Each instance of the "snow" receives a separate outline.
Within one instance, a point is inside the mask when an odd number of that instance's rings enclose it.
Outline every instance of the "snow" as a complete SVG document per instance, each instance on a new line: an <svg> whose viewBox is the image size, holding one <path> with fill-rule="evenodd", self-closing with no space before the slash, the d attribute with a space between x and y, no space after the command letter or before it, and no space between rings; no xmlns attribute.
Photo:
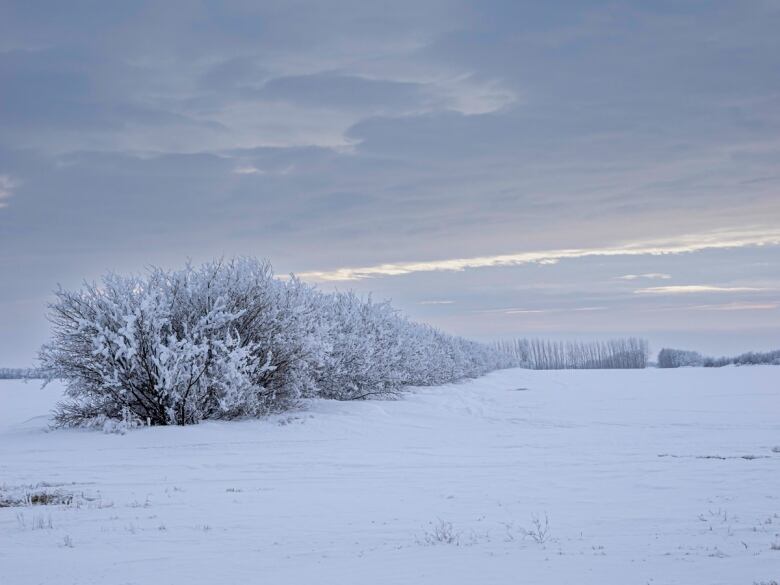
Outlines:
<svg viewBox="0 0 780 585"><path fill-rule="evenodd" d="M0 584L57 584L404 583L424 584L555 583L729 585L780 579L780 510L780 409L780 367L757 366L712 369L568 371L503 370L469 382L415 390L396 401L337 402L318 399L301 410L263 420L205 423L193 426L134 429L123 435L83 430L47 430L47 414L63 390L54 383L41 391L35 382L0 381L0 496L39 489L75 495L70 504L0 508ZM543 531L545 514L550 525L545 539L535 534L534 517Z"/></svg>

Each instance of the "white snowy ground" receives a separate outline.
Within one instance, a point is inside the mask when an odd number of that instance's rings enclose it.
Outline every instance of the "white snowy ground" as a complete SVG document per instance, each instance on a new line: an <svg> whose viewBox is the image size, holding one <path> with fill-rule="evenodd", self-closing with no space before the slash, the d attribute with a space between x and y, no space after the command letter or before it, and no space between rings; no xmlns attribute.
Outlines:
<svg viewBox="0 0 780 585"><path fill-rule="evenodd" d="M47 431L47 413L62 389L0 380L0 497L43 489L25 487L48 482L44 491L76 494L70 505L0 507L0 581L3 585L92 583L97 584L382 584L747 584L780 579L780 521L780 451L780 398L780 366L712 369L539 372L511 369L461 384L416 390L398 401L350 403L317 401L304 411L264 420L136 430L122 436L75 430Z"/></svg>

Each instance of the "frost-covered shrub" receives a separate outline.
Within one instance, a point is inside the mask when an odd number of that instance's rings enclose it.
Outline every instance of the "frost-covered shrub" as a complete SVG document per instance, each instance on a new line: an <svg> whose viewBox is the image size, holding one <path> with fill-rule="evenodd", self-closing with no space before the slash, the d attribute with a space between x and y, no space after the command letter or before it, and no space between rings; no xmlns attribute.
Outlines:
<svg viewBox="0 0 780 585"><path fill-rule="evenodd" d="M330 325L328 329L326 363L318 381L319 394L324 397L342 399L355 399L394 393L404 386L420 386L441 384L469 377L475 377L496 369L516 365L512 357L493 348L443 333L427 325L411 322L391 307L389 303L374 303L370 298L363 300L351 293L338 293L327 297L325 309Z"/></svg>
<svg viewBox="0 0 780 585"><path fill-rule="evenodd" d="M665 348L659 352L658 359L658 368L672 368L698 366L703 365L704 359L700 353L693 351Z"/></svg>
<svg viewBox="0 0 780 585"><path fill-rule="evenodd" d="M733 358L720 358L723 359L728 359L728 362L738 365L780 365L780 350L774 350L776 351L764 352L748 352L737 356Z"/></svg>
<svg viewBox="0 0 780 585"><path fill-rule="evenodd" d="M266 265L237 262L226 265L214 264L172 272L155 269L144 279L111 275L104 278L101 286L87 284L78 292L59 290L50 311L54 339L41 352L42 363L56 375L66 379L69 401L60 405L57 418L61 424L78 424L102 415L118 420L126 408L134 416L154 424L187 424L206 418L227 418L247 414L259 414L273 405L272 390L263 385L268 371L273 368L270 348L248 334L255 331L252 324L263 311L266 298L275 294L276 283Z"/></svg>
<svg viewBox="0 0 780 585"><path fill-rule="evenodd" d="M58 290L50 311L54 339L41 350L41 363L51 376L66 379L68 400L59 405L55 420L64 425L104 425L106 420L136 421L140 424L190 424L206 419L224 419L259 415L288 408L302 397L318 396L341 399L355 399L395 392L403 386L449 382L514 364L510 355L406 320L386 303L375 303L348 293L324 294L293 277L283 280L275 278L269 263L252 259L240 259L173 271L152 268L146 278L107 275L100 285L86 284L79 291Z"/></svg>
<svg viewBox="0 0 780 585"><path fill-rule="evenodd" d="M688 366L721 367L729 365L780 365L780 350L765 352L747 352L734 357L708 357L694 351L671 349L663 349L659 352L658 361L658 366L664 368L671 368Z"/></svg>
<svg viewBox="0 0 780 585"><path fill-rule="evenodd" d="M696 363L684 364L687 365L695 365L707 367L721 367L729 365L780 365L780 350L766 352L747 352L734 357L703 357L695 352L683 352L697 355L699 359Z"/></svg>
<svg viewBox="0 0 780 585"><path fill-rule="evenodd" d="M329 326L324 341L327 345L324 367L320 371L317 382L320 396L339 399L354 399L390 393L403 384L404 363L401 348L401 337L402 323L388 303L373 303L370 298L364 301L352 293L336 293L326 298L323 304L323 311Z"/></svg>

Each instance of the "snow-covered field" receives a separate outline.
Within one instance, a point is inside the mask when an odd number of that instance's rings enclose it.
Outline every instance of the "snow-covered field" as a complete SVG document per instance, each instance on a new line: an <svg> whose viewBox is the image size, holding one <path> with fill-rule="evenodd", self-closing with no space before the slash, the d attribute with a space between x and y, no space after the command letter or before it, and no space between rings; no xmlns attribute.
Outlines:
<svg viewBox="0 0 780 585"><path fill-rule="evenodd" d="M47 431L47 415L62 387L0 380L0 500L43 493L58 494L71 503L0 508L0 581L3 585L88 583L105 584L361 583L448 584L750 584L780 579L780 540L780 366L742 368L614 371L499 371L473 382L417 390L398 401L345 403L318 400L302 411L261 421L209 423L191 427L140 429L121 435L75 430Z"/></svg>

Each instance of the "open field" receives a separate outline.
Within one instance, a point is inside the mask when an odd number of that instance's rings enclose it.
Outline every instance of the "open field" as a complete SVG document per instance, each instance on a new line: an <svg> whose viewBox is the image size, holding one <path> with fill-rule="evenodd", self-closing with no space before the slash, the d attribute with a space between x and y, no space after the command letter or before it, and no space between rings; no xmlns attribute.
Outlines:
<svg viewBox="0 0 780 585"><path fill-rule="evenodd" d="M59 584L403 583L414 584L749 584L780 579L780 367L758 366L716 369L568 371L503 370L474 381L413 391L398 401L341 402L315 401L305 409L265 420L137 429L124 435L78 430L47 430L49 411L63 388L54 384L41 391L36 382L0 381L0 501L15 505L0 508L0 584Z"/></svg>

